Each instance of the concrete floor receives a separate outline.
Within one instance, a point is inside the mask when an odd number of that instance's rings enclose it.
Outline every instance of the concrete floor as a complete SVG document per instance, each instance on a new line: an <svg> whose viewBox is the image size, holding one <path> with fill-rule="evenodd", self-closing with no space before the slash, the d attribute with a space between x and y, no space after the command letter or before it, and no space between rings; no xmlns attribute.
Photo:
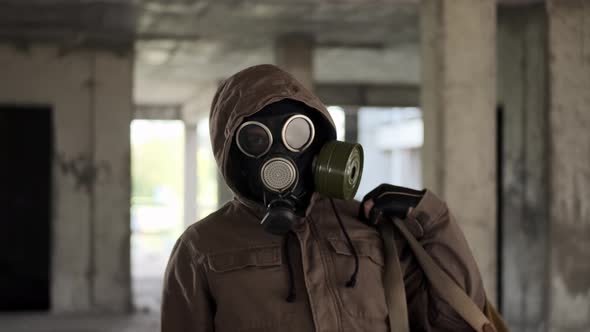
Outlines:
<svg viewBox="0 0 590 332"><path fill-rule="evenodd" d="M162 278L154 278L144 277L134 279L133 286L136 313L128 315L86 314L59 314L37 313L0 313L0 332L156 332L160 330L159 322L160 316L161 290Z"/></svg>
<svg viewBox="0 0 590 332"><path fill-rule="evenodd" d="M141 332L154 332L159 331L159 314L135 314L126 316L120 315L93 315L91 314L79 315L24 314L16 315L0 315L0 331L5 332Z"/></svg>
<svg viewBox="0 0 590 332"><path fill-rule="evenodd" d="M162 277L155 277L149 278L145 277L143 278L138 278L133 280L133 294L134 292L133 300L136 311L144 313L159 314L162 297Z"/></svg>

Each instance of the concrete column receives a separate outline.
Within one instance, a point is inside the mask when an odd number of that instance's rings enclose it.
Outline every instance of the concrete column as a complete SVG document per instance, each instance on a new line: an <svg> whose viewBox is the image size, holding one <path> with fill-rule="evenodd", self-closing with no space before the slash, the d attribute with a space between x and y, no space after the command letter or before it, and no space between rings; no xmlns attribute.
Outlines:
<svg viewBox="0 0 590 332"><path fill-rule="evenodd" d="M188 226L198 221L197 190L197 181L199 181L197 174L197 151L199 146L198 135L198 124L201 119L207 118L211 107L211 102L219 85L218 81L205 81L195 86L195 95L182 106L182 118L186 124L185 131L185 179L184 224ZM225 190L229 192L224 180L218 176L218 192ZM233 196L231 192L227 195L230 200ZM217 192L212 194L220 196ZM218 202L226 202L220 200Z"/></svg>
<svg viewBox="0 0 590 332"><path fill-rule="evenodd" d="M550 79L549 140L550 165L549 226L551 231L549 241L550 252L549 257L549 331L590 331L590 142L590 0L568 1L548 1L549 45L549 75Z"/></svg>
<svg viewBox="0 0 590 332"><path fill-rule="evenodd" d="M92 301L96 311L124 313L131 311L130 238L130 209L131 187L130 160L130 126L133 114L133 56L122 57L104 52L92 55L94 86L90 85L91 93L93 93L91 109L93 118L92 122L94 173L93 199L91 220L92 248L94 257L91 261L94 276L90 278L93 286Z"/></svg>
<svg viewBox="0 0 590 332"><path fill-rule="evenodd" d="M351 106L342 106L345 113L345 141L348 142L354 143L358 142L358 117L359 107Z"/></svg>
<svg viewBox="0 0 590 332"><path fill-rule="evenodd" d="M492 0L473 1L469 0L421 0L421 39L422 71L421 106L424 112L425 136L423 151L423 177L425 186L433 190L445 199L465 234L481 271L488 297L494 302L496 295L496 212L497 206L496 187L496 93L495 60L496 2Z"/></svg>
<svg viewBox="0 0 590 332"><path fill-rule="evenodd" d="M501 225L499 229L501 241L500 304L505 320L511 330L524 332L543 331L547 324L547 285L546 281L547 265L548 214L547 149L548 134L547 125L548 104L547 91L547 29L545 4L525 6L498 7L498 99L502 111L501 168Z"/></svg>
<svg viewBox="0 0 590 332"><path fill-rule="evenodd" d="M189 226L197 221L197 159L197 148L198 138L197 125L192 123L185 123L185 137L184 170L184 225L188 227Z"/></svg>
<svg viewBox="0 0 590 332"><path fill-rule="evenodd" d="M275 64L295 76L295 78L307 88L313 91L313 61L314 41L313 36L305 34L290 34L279 37L276 42L275 49Z"/></svg>

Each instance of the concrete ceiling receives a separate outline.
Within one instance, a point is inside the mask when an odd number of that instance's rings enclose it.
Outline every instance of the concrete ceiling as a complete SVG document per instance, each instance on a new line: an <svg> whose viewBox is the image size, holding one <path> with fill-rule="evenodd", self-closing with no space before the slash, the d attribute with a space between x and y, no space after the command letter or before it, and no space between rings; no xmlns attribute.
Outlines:
<svg viewBox="0 0 590 332"><path fill-rule="evenodd" d="M307 33L314 36L317 45L314 57L316 82L399 83L417 84L419 77L417 4L413 1L376 0L372 1L272 0L101 0L1 0L0 5L0 38L24 47L31 41L58 43L65 49L88 46L106 47L115 51L125 49L132 40L136 46L136 99L138 103L161 104L185 103L207 87L250 65L274 62L274 42L278 36L293 33Z"/></svg>
<svg viewBox="0 0 590 332"><path fill-rule="evenodd" d="M274 42L281 35L293 33L307 33L315 37L317 47L314 57L316 82L393 82L416 83L419 77L417 54L417 11L415 5L395 3L390 1L345 2L312 0L286 1L271 0L259 1L211 0L165 6L159 1L143 1L137 27L144 37L137 44L138 55L137 68L137 100L143 102L166 102L163 94L156 95L148 91L170 91L169 97L183 99L195 94L193 82L216 82L250 65L274 62ZM152 36L176 36L172 39L152 38Z"/></svg>

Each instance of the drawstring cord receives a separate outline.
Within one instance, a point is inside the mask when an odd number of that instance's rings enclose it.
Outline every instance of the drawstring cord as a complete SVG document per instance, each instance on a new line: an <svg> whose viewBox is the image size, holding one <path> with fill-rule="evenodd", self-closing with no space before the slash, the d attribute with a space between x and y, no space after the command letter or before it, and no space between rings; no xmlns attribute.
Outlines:
<svg viewBox="0 0 590 332"><path fill-rule="evenodd" d="M329 198L333 210L338 221L340 227L343 232L353 254L355 260L355 264L354 271L351 276L349 280L346 284L346 287L350 288L354 288L356 284L358 272L359 272L359 259L358 254L346 229L336 208L334 202L332 198Z"/></svg>
<svg viewBox="0 0 590 332"><path fill-rule="evenodd" d="M347 281L346 286L348 288L354 288L356 285L357 277L359 270L359 259L357 251L353 244L351 239L345 227L332 199L330 198L330 202L333 210L338 222L339 226L342 231L351 250L353 254L355 262L354 270L349 280ZM285 238L283 243L287 267L288 268L289 288L287 297L286 301L290 303L294 302L296 299L296 290L295 283L294 274L289 248L289 243L290 233L285 234Z"/></svg>
<svg viewBox="0 0 590 332"><path fill-rule="evenodd" d="M289 283L289 288L288 295L286 299L287 302L291 303L295 301L296 297L296 293L294 275L290 254L288 246L289 240L289 233L287 233L286 235L285 233L284 248L285 256L288 269Z"/></svg>

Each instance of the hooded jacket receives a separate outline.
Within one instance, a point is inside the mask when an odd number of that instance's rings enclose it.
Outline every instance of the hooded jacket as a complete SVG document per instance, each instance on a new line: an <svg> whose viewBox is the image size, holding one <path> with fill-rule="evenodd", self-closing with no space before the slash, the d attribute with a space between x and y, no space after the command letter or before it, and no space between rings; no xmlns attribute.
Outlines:
<svg viewBox="0 0 590 332"><path fill-rule="evenodd" d="M265 208L239 194L228 173L229 152L234 134L244 118L257 112L269 104L287 98L302 102L323 115L333 126L333 121L322 102L287 73L272 65L260 65L245 69L225 81L219 88L213 100L210 116L210 135L216 162L235 198L207 217L189 227L178 240L171 255L165 274L161 319L162 332L308 331L329 332L343 331L368 332L382 332L389 331L383 275L384 260L383 241L377 229L363 224L357 217L360 202L334 200L334 209L329 199L315 193L305 216L294 226L292 238L272 235L264 231L260 223ZM475 302L480 308L484 308L485 298L481 277L464 237L445 204L429 191L403 221L434 259ZM401 263L406 291L410 324L413 331L471 331L470 327L432 290L408 246L401 236L395 239ZM339 225L335 212L339 215L359 257L359 269L355 287L345 287L355 265L354 256ZM287 300L291 276L296 297L292 303Z"/></svg>

